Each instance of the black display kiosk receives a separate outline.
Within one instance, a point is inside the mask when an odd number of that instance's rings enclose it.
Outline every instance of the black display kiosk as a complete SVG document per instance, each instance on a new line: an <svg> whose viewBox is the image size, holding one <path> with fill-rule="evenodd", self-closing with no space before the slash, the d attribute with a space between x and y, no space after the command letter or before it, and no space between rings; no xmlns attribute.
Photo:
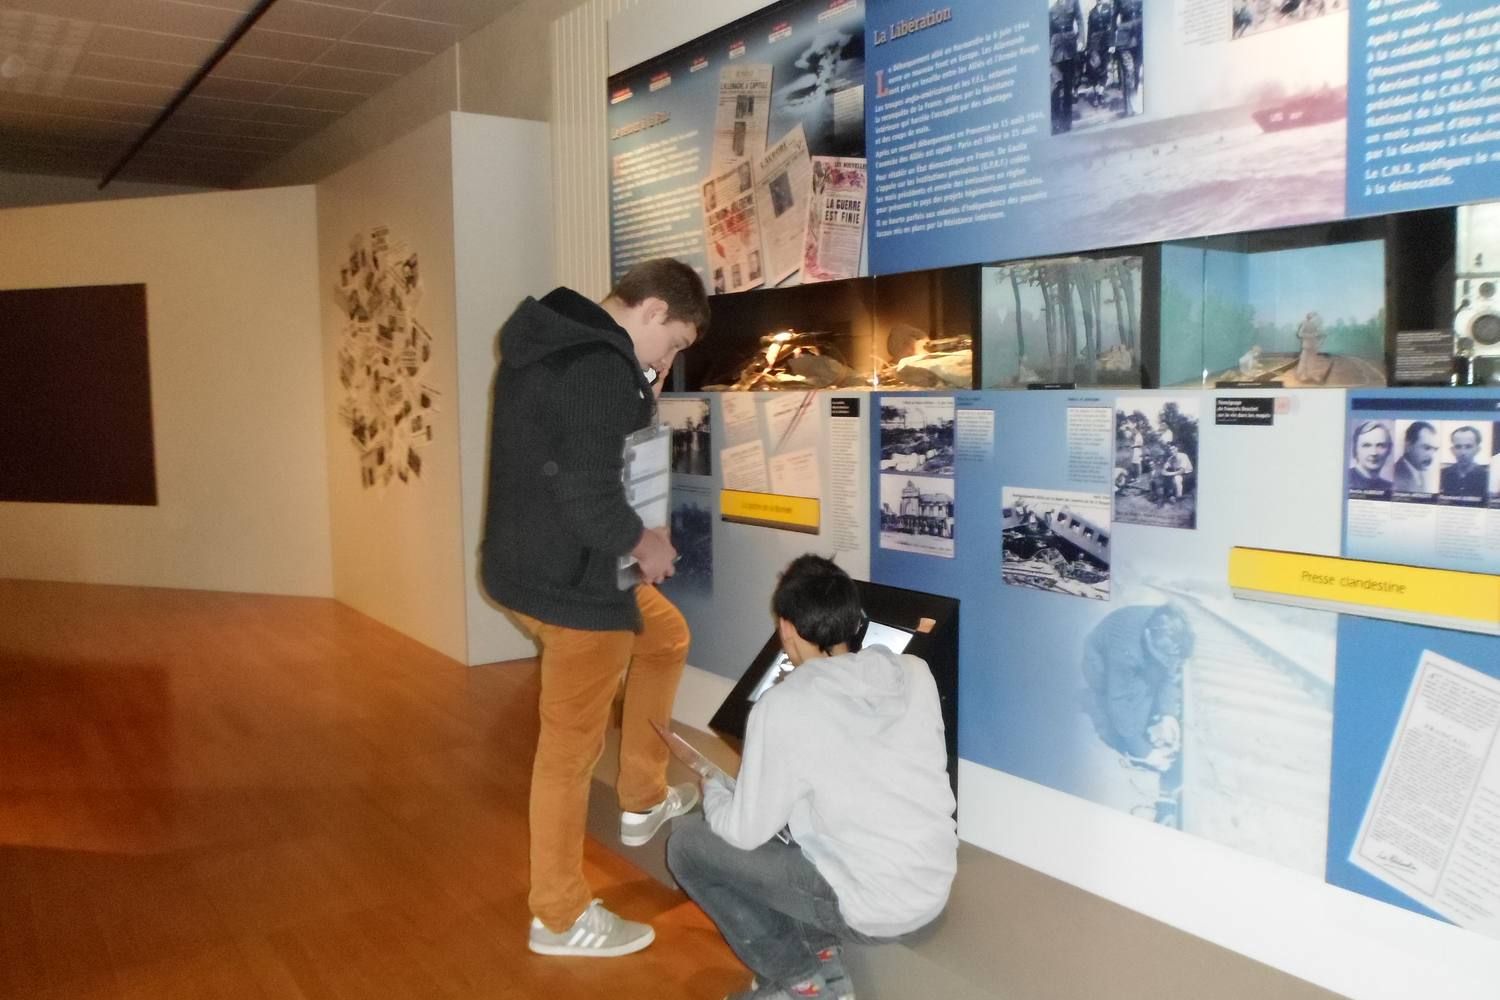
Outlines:
<svg viewBox="0 0 1500 1000"><path fill-rule="evenodd" d="M920 657L929 665L938 691L945 732L950 783L957 795L957 763L958 635L959 601L953 598L855 580L869 624L863 643L879 644ZM740 746L743 742L748 716L757 699L791 668L775 630L709 722L711 729Z"/></svg>

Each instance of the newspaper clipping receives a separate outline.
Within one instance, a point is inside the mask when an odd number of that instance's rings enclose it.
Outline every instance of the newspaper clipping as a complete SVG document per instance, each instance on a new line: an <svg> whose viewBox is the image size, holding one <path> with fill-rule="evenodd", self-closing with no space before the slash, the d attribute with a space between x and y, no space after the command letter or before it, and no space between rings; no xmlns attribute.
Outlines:
<svg viewBox="0 0 1500 1000"><path fill-rule="evenodd" d="M767 283L775 285L801 269L808 216L807 207L811 182L811 165L804 131L800 123L754 163L755 192L768 273Z"/></svg>
<svg viewBox="0 0 1500 1000"><path fill-rule="evenodd" d="M764 284L760 224L756 208L751 161L742 160L703 184L702 192L708 264L712 293L737 292Z"/></svg>
<svg viewBox="0 0 1500 1000"><path fill-rule="evenodd" d="M713 170L721 171L741 159L758 157L765 149L768 131L773 69L770 64L747 64L725 67L721 72L712 161Z"/></svg>
<svg viewBox="0 0 1500 1000"><path fill-rule="evenodd" d="M1349 860L1364 871L1459 925L1500 939L1500 802L1500 680L1427 649L1423 654Z"/></svg>
<svg viewBox="0 0 1500 1000"><path fill-rule="evenodd" d="M811 191L803 258L803 281L808 283L846 279L858 276L865 226L865 212L867 185L867 164L865 158L845 158L812 156Z"/></svg>

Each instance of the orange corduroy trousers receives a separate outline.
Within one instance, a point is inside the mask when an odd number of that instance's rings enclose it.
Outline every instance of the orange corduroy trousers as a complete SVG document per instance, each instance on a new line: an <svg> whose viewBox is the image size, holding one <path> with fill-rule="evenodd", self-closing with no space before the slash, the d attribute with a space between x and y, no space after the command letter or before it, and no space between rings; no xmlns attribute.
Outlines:
<svg viewBox="0 0 1500 1000"><path fill-rule="evenodd" d="M541 668L540 729L530 791L530 912L556 933L571 925L592 899L582 866L588 800L593 772L602 753L610 711L623 672L625 678L617 796L622 810L645 811L664 800L669 752L650 724L667 725L688 652L690 633L682 614L654 586L635 588L643 624L642 631L590 631L552 625L515 612L515 618L539 643Z"/></svg>

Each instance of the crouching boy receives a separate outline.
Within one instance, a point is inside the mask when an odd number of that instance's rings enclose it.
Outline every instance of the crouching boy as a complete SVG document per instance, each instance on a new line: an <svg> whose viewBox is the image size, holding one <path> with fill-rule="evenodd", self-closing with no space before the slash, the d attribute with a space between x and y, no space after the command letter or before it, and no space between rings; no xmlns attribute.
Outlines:
<svg viewBox="0 0 1500 1000"><path fill-rule="evenodd" d="M956 866L955 802L947 776L944 731L936 685L924 661L877 646L860 649L864 620L857 588L846 574L828 559L804 554L786 568L772 597L781 643L795 669L762 697L750 712L739 779L733 791L718 781L704 783L704 817L679 819L668 845L668 866L685 892L713 919L728 943L756 977L752 987L725 1000L854 996L841 960L839 942L877 943L903 938L932 921L946 905ZM786 826L794 843L775 838Z"/></svg>

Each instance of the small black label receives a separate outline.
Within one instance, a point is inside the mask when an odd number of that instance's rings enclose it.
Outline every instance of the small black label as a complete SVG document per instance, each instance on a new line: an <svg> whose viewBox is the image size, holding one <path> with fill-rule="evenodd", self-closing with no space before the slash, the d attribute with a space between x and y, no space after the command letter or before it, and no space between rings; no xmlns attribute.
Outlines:
<svg viewBox="0 0 1500 1000"><path fill-rule="evenodd" d="M860 400L856 397L833 397L830 402L830 413L832 417L844 417L857 418L860 413Z"/></svg>
<svg viewBox="0 0 1500 1000"><path fill-rule="evenodd" d="M1236 397L1222 397L1215 400L1215 422L1219 425L1274 425L1275 398L1271 397L1240 398Z"/></svg>
<svg viewBox="0 0 1500 1000"><path fill-rule="evenodd" d="M1072 382L1054 382L1050 383L1038 382L1033 383L1028 383L1026 387L1029 390L1073 390L1077 388L1076 383Z"/></svg>
<svg viewBox="0 0 1500 1000"><path fill-rule="evenodd" d="M1400 330L1396 334L1394 381L1401 384L1446 384L1451 380L1454 368L1454 336L1449 330Z"/></svg>

